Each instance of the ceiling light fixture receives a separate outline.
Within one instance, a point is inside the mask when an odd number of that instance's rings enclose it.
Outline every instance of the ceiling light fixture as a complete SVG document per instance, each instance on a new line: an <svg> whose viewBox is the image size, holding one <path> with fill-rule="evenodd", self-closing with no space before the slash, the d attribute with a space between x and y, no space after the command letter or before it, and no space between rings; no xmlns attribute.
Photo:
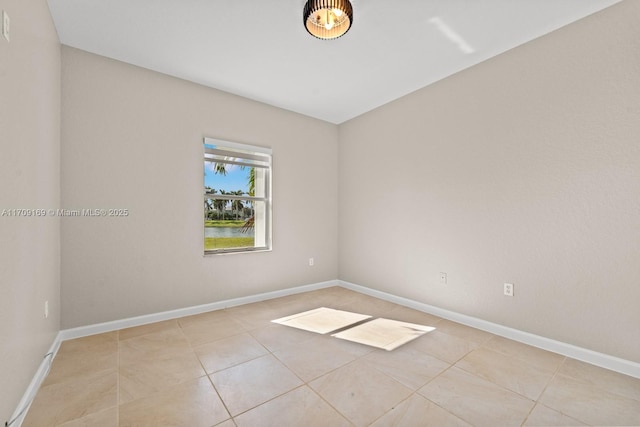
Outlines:
<svg viewBox="0 0 640 427"><path fill-rule="evenodd" d="M349 0L308 0L304 6L303 19L303 23L307 31L316 38L323 39L334 39L342 36L349 30L353 22L353 9Z"/></svg>

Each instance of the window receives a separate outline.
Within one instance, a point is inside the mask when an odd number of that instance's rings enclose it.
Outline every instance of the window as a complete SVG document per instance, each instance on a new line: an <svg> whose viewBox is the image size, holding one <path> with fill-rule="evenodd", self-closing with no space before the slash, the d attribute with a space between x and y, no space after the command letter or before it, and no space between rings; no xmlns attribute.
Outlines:
<svg viewBox="0 0 640 427"><path fill-rule="evenodd" d="M271 250L271 168L272 164L271 149L208 138L204 138L204 254Z"/></svg>

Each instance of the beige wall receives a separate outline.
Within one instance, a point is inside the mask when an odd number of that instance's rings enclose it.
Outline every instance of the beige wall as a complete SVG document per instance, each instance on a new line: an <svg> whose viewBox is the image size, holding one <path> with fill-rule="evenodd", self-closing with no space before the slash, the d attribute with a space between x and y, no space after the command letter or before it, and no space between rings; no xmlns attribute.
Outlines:
<svg viewBox="0 0 640 427"><path fill-rule="evenodd" d="M5 209L58 208L60 198L59 168L60 126L60 46L45 0L30 1L0 0L0 11L5 10L11 19L11 42L0 36L0 212ZM60 245L59 220L54 217L38 218L0 216L0 421L3 425L11 416L59 329L59 297ZM44 300L50 302L50 316L44 319Z"/></svg>
<svg viewBox="0 0 640 427"><path fill-rule="evenodd" d="M640 2L628 0L341 125L339 129L339 277L344 280L633 361L640 361L640 62ZM515 298L503 297L503 282L515 283ZM448 284L438 283L438 272L448 273Z"/></svg>
<svg viewBox="0 0 640 427"><path fill-rule="evenodd" d="M202 304L335 279L337 275L337 126L68 47L63 47L62 158L62 204L67 209L98 208L127 208L131 216L124 218L63 218L62 223L62 328L68 328ZM204 135L273 148L273 252L203 257L202 200L203 185L202 140ZM315 267L308 267L308 257L315 257Z"/></svg>

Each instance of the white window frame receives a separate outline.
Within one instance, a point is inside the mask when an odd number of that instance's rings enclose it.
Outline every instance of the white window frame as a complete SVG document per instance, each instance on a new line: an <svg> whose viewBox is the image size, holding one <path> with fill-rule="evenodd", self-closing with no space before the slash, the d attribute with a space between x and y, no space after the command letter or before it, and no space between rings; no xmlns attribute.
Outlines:
<svg viewBox="0 0 640 427"><path fill-rule="evenodd" d="M266 251L272 250L272 152L270 148L238 143L214 138L205 137L203 146L204 152L204 161L232 165L237 165L256 168L255 183L256 195L252 196L246 195L241 196L225 194L208 194L204 188L204 199L239 200L248 200L262 203L254 203L254 231L255 247L227 248L204 250L204 255ZM203 235L203 249L205 239ZM263 210L257 207L264 206Z"/></svg>

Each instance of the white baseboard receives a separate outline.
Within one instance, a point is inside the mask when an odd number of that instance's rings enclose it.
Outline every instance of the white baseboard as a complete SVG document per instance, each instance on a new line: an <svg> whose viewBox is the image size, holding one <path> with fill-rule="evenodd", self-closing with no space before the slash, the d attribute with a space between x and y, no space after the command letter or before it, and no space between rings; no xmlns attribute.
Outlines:
<svg viewBox="0 0 640 427"><path fill-rule="evenodd" d="M290 295L316 290L339 285L338 280L332 280L275 291L221 301L173 310L134 317L91 325L73 328L60 331L60 336L62 341L137 326L213 311L245 304L253 303Z"/></svg>
<svg viewBox="0 0 640 427"><path fill-rule="evenodd" d="M348 289L424 312L459 323L546 350L627 375L640 378L640 363L634 362L547 338L497 324L480 319L411 300L344 281L338 280L339 285Z"/></svg>
<svg viewBox="0 0 640 427"><path fill-rule="evenodd" d="M11 422L10 427L20 427L22 424L31 404L37 393L42 383L48 374L50 366L58 351L61 343L61 335L59 331L52 344L43 359L19 403L16 410L8 422Z"/></svg>

